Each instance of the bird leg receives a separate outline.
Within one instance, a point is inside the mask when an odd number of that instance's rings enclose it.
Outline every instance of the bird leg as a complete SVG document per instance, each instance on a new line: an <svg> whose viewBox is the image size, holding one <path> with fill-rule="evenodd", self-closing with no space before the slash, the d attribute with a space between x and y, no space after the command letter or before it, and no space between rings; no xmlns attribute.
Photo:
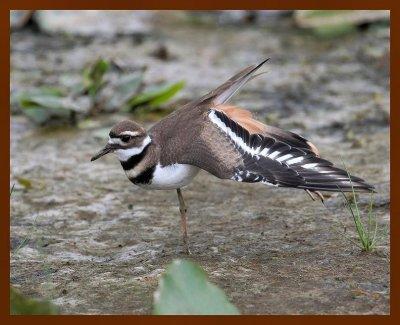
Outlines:
<svg viewBox="0 0 400 325"><path fill-rule="evenodd" d="M315 195L316 193L320 199L323 204L325 199L325 198L322 193L318 191L314 191Z"/></svg>
<svg viewBox="0 0 400 325"><path fill-rule="evenodd" d="M310 196L313 201L315 201L316 198L312 195L315 194L316 194L321 201L323 203L324 203L324 199L325 199L322 193L318 191L311 191L307 189L305 189L306 193Z"/></svg>
<svg viewBox="0 0 400 325"><path fill-rule="evenodd" d="M306 192L310 197L314 202L315 200L315 198L312 194L310 190L306 189L305 190Z"/></svg>
<svg viewBox="0 0 400 325"><path fill-rule="evenodd" d="M183 198L182 193L180 187L179 189L178 187L177 192L179 203L179 208L181 215L181 226L183 237L183 242L186 254L190 255L191 253L189 249L188 241L187 226L187 208Z"/></svg>

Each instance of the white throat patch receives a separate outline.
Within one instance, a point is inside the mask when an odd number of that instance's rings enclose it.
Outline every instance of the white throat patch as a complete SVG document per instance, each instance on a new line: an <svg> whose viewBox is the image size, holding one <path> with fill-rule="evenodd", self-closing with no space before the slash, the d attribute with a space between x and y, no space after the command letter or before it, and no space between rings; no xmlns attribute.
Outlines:
<svg viewBox="0 0 400 325"><path fill-rule="evenodd" d="M114 152L117 156L120 161L126 161L132 156L140 154L149 143L151 143L151 139L148 135L143 141L142 145L140 147L136 147L124 149L119 149Z"/></svg>

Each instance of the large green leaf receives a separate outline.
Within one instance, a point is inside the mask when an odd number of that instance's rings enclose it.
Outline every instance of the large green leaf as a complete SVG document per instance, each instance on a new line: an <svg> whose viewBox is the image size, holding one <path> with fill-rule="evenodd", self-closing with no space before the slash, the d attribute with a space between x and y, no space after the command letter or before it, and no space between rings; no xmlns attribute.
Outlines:
<svg viewBox="0 0 400 325"><path fill-rule="evenodd" d="M28 116L31 120L37 124L43 125L44 124L49 120L51 119L51 115L48 109L37 107L26 110L24 110L24 114Z"/></svg>
<svg viewBox="0 0 400 325"><path fill-rule="evenodd" d="M166 102L170 99L184 87L184 82L182 81L177 83L151 87L150 89L130 99L127 104L130 109L132 109L142 105L154 106L158 106Z"/></svg>
<svg viewBox="0 0 400 325"><path fill-rule="evenodd" d="M154 296L154 314L173 314L210 315L239 314L238 309L230 303L222 290L215 285L209 282L206 274L200 267L189 261L183 260L175 260L167 269L160 280L158 288Z"/></svg>
<svg viewBox="0 0 400 325"><path fill-rule="evenodd" d="M19 96L19 104L25 114L35 122L39 124L43 124L52 118L69 120L75 112L81 109L68 97L63 97L61 92L54 90L50 90L47 88L40 88L30 92L24 93Z"/></svg>
<svg viewBox="0 0 400 325"><path fill-rule="evenodd" d="M42 86L40 87L31 89L28 91L17 92L16 96L19 97L26 95L34 96L35 95L42 95L56 96L60 97L66 95L66 91L62 89L57 87Z"/></svg>
<svg viewBox="0 0 400 325"><path fill-rule="evenodd" d="M22 107L28 109L34 107L40 107L58 110L80 110L69 98L50 95L30 95L28 96L24 96L20 98L20 103Z"/></svg>
<svg viewBox="0 0 400 325"><path fill-rule="evenodd" d="M135 74L130 74L122 77L117 83L115 87L114 92L107 105L111 109L116 109L121 107L132 98L137 95L138 90L142 83L143 79L143 73L133 73Z"/></svg>
<svg viewBox="0 0 400 325"><path fill-rule="evenodd" d="M10 314L13 315L53 315L58 313L57 307L49 302L45 301L41 301L25 297L21 294L11 287L10 290Z"/></svg>

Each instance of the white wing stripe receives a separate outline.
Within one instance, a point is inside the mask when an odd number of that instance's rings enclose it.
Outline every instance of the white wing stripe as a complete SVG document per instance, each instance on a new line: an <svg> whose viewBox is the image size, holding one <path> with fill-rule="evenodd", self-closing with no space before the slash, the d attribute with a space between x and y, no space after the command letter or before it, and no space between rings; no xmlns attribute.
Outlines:
<svg viewBox="0 0 400 325"><path fill-rule="evenodd" d="M302 165L303 168L307 169L311 169L317 166L317 163L310 163Z"/></svg>
<svg viewBox="0 0 400 325"><path fill-rule="evenodd" d="M244 142L242 138L239 137L219 119L216 115L214 110L210 110L209 116L210 120L226 133L233 141L233 142L246 152L252 155L256 155L257 149L254 149L250 147Z"/></svg>
<svg viewBox="0 0 400 325"><path fill-rule="evenodd" d="M280 151L275 151L273 152L267 156L272 159L273 159L280 154Z"/></svg>
<svg viewBox="0 0 400 325"><path fill-rule="evenodd" d="M278 158L279 159L275 159L280 162L281 162L286 160L294 156L291 154L287 154L283 156Z"/></svg>
<svg viewBox="0 0 400 325"><path fill-rule="evenodd" d="M243 139L235 134L216 114L215 110L210 110L209 117L212 123L213 123L225 133L227 134L234 143L237 146L247 153L257 158L261 158L259 156L267 157L280 163L284 162L288 165L296 163L303 161L304 157L295 157L291 154L287 154L276 159L275 158L282 152L278 151L274 151L269 154L270 148L263 148L261 151L261 146L254 148L245 143ZM318 164L305 164L302 168L313 168Z"/></svg>
<svg viewBox="0 0 400 325"><path fill-rule="evenodd" d="M300 157L293 158L289 160L286 161L286 164L289 165L297 163L303 161L304 157L300 156Z"/></svg>

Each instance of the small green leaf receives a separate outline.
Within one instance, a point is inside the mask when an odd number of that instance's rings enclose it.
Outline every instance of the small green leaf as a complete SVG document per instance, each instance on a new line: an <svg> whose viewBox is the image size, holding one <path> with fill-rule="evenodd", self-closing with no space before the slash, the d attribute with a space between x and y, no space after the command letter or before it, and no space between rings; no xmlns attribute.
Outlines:
<svg viewBox="0 0 400 325"><path fill-rule="evenodd" d="M236 307L230 303L222 290L208 281L206 274L200 267L189 261L181 260L175 260L167 269L160 280L158 288L154 296L154 314L175 314L198 315L226 315L231 314L235 315L240 313Z"/></svg>
<svg viewBox="0 0 400 325"><path fill-rule="evenodd" d="M157 106L162 104L166 102L174 96L184 87L185 84L182 80L181 82L175 83L160 90L160 91L149 103L153 106Z"/></svg>
<svg viewBox="0 0 400 325"><path fill-rule="evenodd" d="M10 287L10 314L15 315L54 315L58 313L57 307L49 302L45 301L41 301L24 297L24 296L15 290L14 288Z"/></svg>
<svg viewBox="0 0 400 325"><path fill-rule="evenodd" d="M96 94L104 84L103 80L105 73L109 70L110 66L109 62L101 58L96 61L88 68L84 69L83 74L83 83L85 88L88 92L90 96L95 96Z"/></svg>
<svg viewBox="0 0 400 325"><path fill-rule="evenodd" d="M32 183L29 179L21 177L17 177L17 179L18 183L24 187L26 189L31 189L32 187Z"/></svg>
<svg viewBox="0 0 400 325"><path fill-rule="evenodd" d="M347 34L356 30L355 26L351 24L343 24L339 25L329 25L317 27L313 30L316 35L320 37L327 38L332 38Z"/></svg>
<svg viewBox="0 0 400 325"><path fill-rule="evenodd" d="M130 109L132 109L142 105L158 106L166 102L170 99L184 87L184 82L182 81L173 84L154 87L152 87L147 91L136 96L130 99L127 104Z"/></svg>

